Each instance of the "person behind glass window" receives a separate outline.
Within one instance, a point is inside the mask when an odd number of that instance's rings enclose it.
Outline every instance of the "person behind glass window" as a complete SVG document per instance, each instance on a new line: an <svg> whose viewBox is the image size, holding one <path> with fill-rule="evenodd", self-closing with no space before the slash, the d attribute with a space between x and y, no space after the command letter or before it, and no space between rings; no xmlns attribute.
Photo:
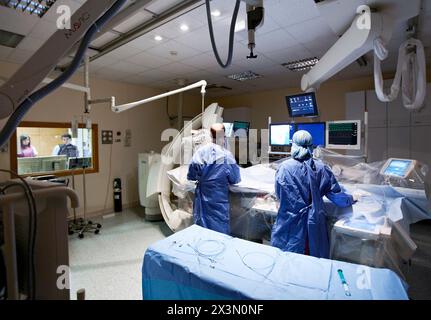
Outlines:
<svg viewBox="0 0 431 320"><path fill-rule="evenodd" d="M79 157L79 151L77 147L78 146L73 145L72 142L72 136L69 134L63 134L62 137L63 144L60 144L55 147L52 153L53 156L61 155L65 155L69 158L72 158Z"/></svg>
<svg viewBox="0 0 431 320"><path fill-rule="evenodd" d="M35 157L39 154L38 153L35 147L31 145L31 140L30 136L24 134L20 136L20 149L17 156L20 158L30 158Z"/></svg>

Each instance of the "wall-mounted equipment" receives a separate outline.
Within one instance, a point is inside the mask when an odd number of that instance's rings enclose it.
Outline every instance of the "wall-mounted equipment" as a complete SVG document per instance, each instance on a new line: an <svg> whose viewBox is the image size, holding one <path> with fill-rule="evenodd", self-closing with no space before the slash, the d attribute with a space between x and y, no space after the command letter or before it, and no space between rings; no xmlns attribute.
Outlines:
<svg viewBox="0 0 431 320"><path fill-rule="evenodd" d="M310 93L299 94L285 97L286 99L289 115L291 118L304 117L314 117L318 116L318 109L316 101L315 92L308 92Z"/></svg>

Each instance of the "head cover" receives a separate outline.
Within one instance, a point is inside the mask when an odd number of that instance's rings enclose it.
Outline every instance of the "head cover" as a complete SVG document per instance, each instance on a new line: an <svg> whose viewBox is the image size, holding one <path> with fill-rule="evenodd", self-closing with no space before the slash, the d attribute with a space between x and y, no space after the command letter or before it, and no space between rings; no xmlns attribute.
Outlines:
<svg viewBox="0 0 431 320"><path fill-rule="evenodd" d="M312 137L310 133L304 130L301 130L296 132L293 136L292 141L292 145L291 154L294 159L299 160L306 160L312 157L313 151L313 146Z"/></svg>

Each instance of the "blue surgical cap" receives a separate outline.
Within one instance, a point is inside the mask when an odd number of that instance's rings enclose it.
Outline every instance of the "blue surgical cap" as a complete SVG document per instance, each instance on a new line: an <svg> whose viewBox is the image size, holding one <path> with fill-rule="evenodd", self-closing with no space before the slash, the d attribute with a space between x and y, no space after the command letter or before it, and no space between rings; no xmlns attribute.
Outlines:
<svg viewBox="0 0 431 320"><path fill-rule="evenodd" d="M292 145L291 154L294 159L299 160L305 160L311 157L312 157L313 151L313 144L312 137L310 133L304 130L301 130L296 132L293 136L292 141Z"/></svg>

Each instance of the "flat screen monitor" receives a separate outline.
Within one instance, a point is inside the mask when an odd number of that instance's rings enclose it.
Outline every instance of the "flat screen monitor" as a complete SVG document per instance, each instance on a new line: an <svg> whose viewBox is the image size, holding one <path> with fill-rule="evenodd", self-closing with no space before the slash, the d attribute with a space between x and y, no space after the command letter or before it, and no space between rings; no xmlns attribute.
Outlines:
<svg viewBox="0 0 431 320"><path fill-rule="evenodd" d="M285 123L279 123L277 124L270 124L270 133L269 131L270 139L270 145L273 146L290 146L291 144L291 140L294 133L295 128L294 125L289 124Z"/></svg>
<svg viewBox="0 0 431 320"><path fill-rule="evenodd" d="M327 129L326 138L326 148L331 149L340 149L361 150L361 121L359 120L349 121L332 121L326 123L326 131Z"/></svg>
<svg viewBox="0 0 431 320"><path fill-rule="evenodd" d="M68 168L71 169L76 169L91 168L92 166L92 158L90 157L82 157L76 158L69 158L68 161Z"/></svg>
<svg viewBox="0 0 431 320"><path fill-rule="evenodd" d="M249 122L239 121L234 121L233 126L233 135L240 137L247 137L249 132L250 124Z"/></svg>
<svg viewBox="0 0 431 320"><path fill-rule="evenodd" d="M318 109L316 101L315 93L305 93L303 94L294 95L290 96L287 96L286 99L289 115L291 118L304 117L313 117L318 116Z"/></svg>
<svg viewBox="0 0 431 320"><path fill-rule="evenodd" d="M311 135L313 139L313 146L317 147L318 146L325 147L325 123L323 122L320 122L316 123L300 123L296 124L296 128L295 132L301 130L303 130L308 131Z"/></svg>
<svg viewBox="0 0 431 320"><path fill-rule="evenodd" d="M228 137L232 137L233 135L233 128L234 124L232 123L223 123L223 124L225 128L225 136Z"/></svg>
<svg viewBox="0 0 431 320"><path fill-rule="evenodd" d="M416 165L416 160L391 158L386 162L381 171L381 174L385 176L404 178L404 179L408 177Z"/></svg>

